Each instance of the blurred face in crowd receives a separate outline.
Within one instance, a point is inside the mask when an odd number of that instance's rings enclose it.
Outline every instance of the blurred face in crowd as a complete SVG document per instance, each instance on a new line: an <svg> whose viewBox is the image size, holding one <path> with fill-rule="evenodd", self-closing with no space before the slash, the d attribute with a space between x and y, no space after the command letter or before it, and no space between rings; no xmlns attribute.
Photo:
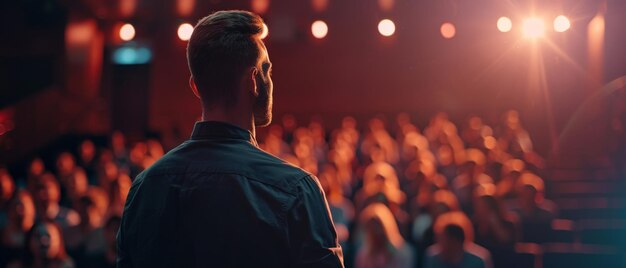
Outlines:
<svg viewBox="0 0 626 268"><path fill-rule="evenodd" d="M464 241L458 239L449 235L445 230L439 237L438 243L440 244L441 248L441 253L444 259L450 262L456 260L458 255L463 252L464 248Z"/></svg>
<svg viewBox="0 0 626 268"><path fill-rule="evenodd" d="M115 180L119 175L119 171L118 167L115 163L111 162L107 162L109 163L106 163L104 169L106 182L109 182Z"/></svg>
<svg viewBox="0 0 626 268"><path fill-rule="evenodd" d="M35 158L31 163L29 169L29 174L32 175L37 176L42 175L45 169L43 161L39 158Z"/></svg>
<svg viewBox="0 0 626 268"><path fill-rule="evenodd" d="M113 133L111 137L111 143L113 151L117 153L123 151L125 148L125 138L123 134L121 132L117 131Z"/></svg>
<svg viewBox="0 0 626 268"><path fill-rule="evenodd" d="M81 159L84 163L88 163L92 161L95 157L95 153L96 151L95 146L93 142L89 140L84 140L81 144L79 148L79 152Z"/></svg>
<svg viewBox="0 0 626 268"><path fill-rule="evenodd" d="M75 198L83 196L86 192L88 187L88 183L86 174L85 172L81 170L77 170L77 171L73 173L66 184L67 189L68 191L68 195L73 198Z"/></svg>
<svg viewBox="0 0 626 268"><path fill-rule="evenodd" d="M46 211L50 206L54 204L58 204L60 197L60 190L59 186L56 182L54 176L48 173L49 174L44 174L45 178L44 178L37 184L36 188L36 192L37 208Z"/></svg>
<svg viewBox="0 0 626 268"><path fill-rule="evenodd" d="M521 208L531 209L536 207L537 205L536 199L537 197L537 190L533 187L529 185L526 185L521 187L518 193L518 197L520 204Z"/></svg>
<svg viewBox="0 0 626 268"><path fill-rule="evenodd" d="M473 204L475 204L474 209L475 209L474 212L475 213L477 217L483 217L491 215L491 212L486 203L482 198L477 198L476 202Z"/></svg>
<svg viewBox="0 0 626 268"><path fill-rule="evenodd" d="M57 168L58 172L61 176L65 176L69 174L74 170L75 166L75 162L73 156L69 153L65 152L61 154L60 154L58 158L57 159Z"/></svg>
<svg viewBox="0 0 626 268"><path fill-rule="evenodd" d="M372 219L367 222L365 226L366 238L371 248L375 249L379 249L383 248L386 244L387 239L386 238L386 234L383 226L380 221L376 219Z"/></svg>
<svg viewBox="0 0 626 268"><path fill-rule="evenodd" d="M0 206L2 206L12 197L13 193L15 190L15 184L13 181L13 179L6 170L2 169L0 169Z"/></svg>
<svg viewBox="0 0 626 268"><path fill-rule="evenodd" d="M43 257L51 259L57 257L61 252L63 245L62 246L61 234L58 228L52 224L48 223L40 224L33 228L36 228L30 242L30 248L31 252L33 252L35 256Z"/></svg>
<svg viewBox="0 0 626 268"><path fill-rule="evenodd" d="M9 220L16 226L20 227L23 232L27 231L33 226L35 219L35 206L33 200L31 196L28 192L22 190L17 193L15 198L12 201L9 208Z"/></svg>

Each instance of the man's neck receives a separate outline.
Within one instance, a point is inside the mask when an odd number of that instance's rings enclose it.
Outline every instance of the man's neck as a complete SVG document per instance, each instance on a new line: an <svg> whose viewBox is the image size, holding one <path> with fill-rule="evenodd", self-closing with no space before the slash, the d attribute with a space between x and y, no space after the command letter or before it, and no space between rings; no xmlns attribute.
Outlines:
<svg viewBox="0 0 626 268"><path fill-rule="evenodd" d="M256 135L255 130L254 116L242 116L247 113L239 113L234 110L231 112L226 112L222 110L215 109L211 110L207 110L203 109L202 117L201 121L215 121L228 123L242 128L247 130L251 132L253 137L257 136Z"/></svg>

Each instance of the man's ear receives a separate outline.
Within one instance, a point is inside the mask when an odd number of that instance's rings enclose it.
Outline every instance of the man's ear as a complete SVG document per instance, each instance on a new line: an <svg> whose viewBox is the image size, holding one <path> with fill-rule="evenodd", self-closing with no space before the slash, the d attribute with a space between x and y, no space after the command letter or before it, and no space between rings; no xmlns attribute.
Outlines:
<svg viewBox="0 0 626 268"><path fill-rule="evenodd" d="M252 90L253 95L258 96L259 92L258 94L257 80L258 70L256 67L252 67L254 68L251 68L250 77L249 81L251 82L250 87Z"/></svg>
<svg viewBox="0 0 626 268"><path fill-rule="evenodd" d="M189 85L193 92L196 97L200 99L200 95L199 95L197 87L194 79L193 76L190 76L189 83Z"/></svg>

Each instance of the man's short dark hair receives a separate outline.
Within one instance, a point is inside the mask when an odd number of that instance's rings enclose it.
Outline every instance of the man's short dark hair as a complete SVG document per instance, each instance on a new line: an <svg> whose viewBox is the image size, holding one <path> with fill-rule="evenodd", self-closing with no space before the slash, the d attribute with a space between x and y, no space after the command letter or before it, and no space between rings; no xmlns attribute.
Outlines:
<svg viewBox="0 0 626 268"><path fill-rule="evenodd" d="M239 78L248 67L256 67L260 52L259 44L260 40L260 35L263 30L263 21L258 15L245 11L235 10L231 11L219 11L202 18L196 25L187 47L187 56L189 67L204 105L209 106L219 102L229 107L237 101L237 93L234 89L238 86Z"/></svg>
<svg viewBox="0 0 626 268"><path fill-rule="evenodd" d="M443 231L446 236L455 240L462 243L465 241L465 233L462 227L456 224L449 224L445 226Z"/></svg>

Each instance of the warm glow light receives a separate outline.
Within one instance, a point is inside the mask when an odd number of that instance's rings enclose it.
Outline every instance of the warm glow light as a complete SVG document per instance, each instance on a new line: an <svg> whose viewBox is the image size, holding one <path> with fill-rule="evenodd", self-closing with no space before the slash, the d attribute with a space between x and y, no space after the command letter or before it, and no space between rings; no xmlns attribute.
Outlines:
<svg viewBox="0 0 626 268"><path fill-rule="evenodd" d="M265 39L268 36L269 32L268 26L264 23L263 22L263 27L260 37L261 39Z"/></svg>
<svg viewBox="0 0 626 268"><path fill-rule="evenodd" d="M563 15L559 15L561 16L557 16L554 21L554 30L557 32L564 32L568 30L571 26L571 24L568 18Z"/></svg>
<svg viewBox="0 0 626 268"><path fill-rule="evenodd" d="M525 37L532 38L538 38L544 35L545 30L544 21L538 18L528 18L523 21L523 33Z"/></svg>
<svg viewBox="0 0 626 268"><path fill-rule="evenodd" d="M183 41L187 41L190 39L194 29L192 25L188 23L182 23L178 28L177 32L179 39Z"/></svg>
<svg viewBox="0 0 626 268"><path fill-rule="evenodd" d="M446 22L441 25L440 31L442 36L447 39L450 39L454 37L456 33L456 30L454 24Z"/></svg>
<svg viewBox="0 0 626 268"><path fill-rule="evenodd" d="M394 22L388 19L384 19L379 22L378 27L379 33L384 36L390 36L394 34L395 30L395 26Z"/></svg>
<svg viewBox="0 0 626 268"><path fill-rule="evenodd" d="M133 25L128 23L126 24L125 24L120 28L119 35L121 39L125 41L129 41L133 39L135 36L135 29Z"/></svg>
<svg viewBox="0 0 626 268"><path fill-rule="evenodd" d="M313 22L311 26L311 31L314 37L320 39L324 38L327 34L328 32L328 28L327 24L324 21L318 20L314 22Z"/></svg>
<svg viewBox="0 0 626 268"><path fill-rule="evenodd" d="M511 31L512 27L512 21L507 17L500 17L497 21L497 27L500 32L507 32Z"/></svg>

